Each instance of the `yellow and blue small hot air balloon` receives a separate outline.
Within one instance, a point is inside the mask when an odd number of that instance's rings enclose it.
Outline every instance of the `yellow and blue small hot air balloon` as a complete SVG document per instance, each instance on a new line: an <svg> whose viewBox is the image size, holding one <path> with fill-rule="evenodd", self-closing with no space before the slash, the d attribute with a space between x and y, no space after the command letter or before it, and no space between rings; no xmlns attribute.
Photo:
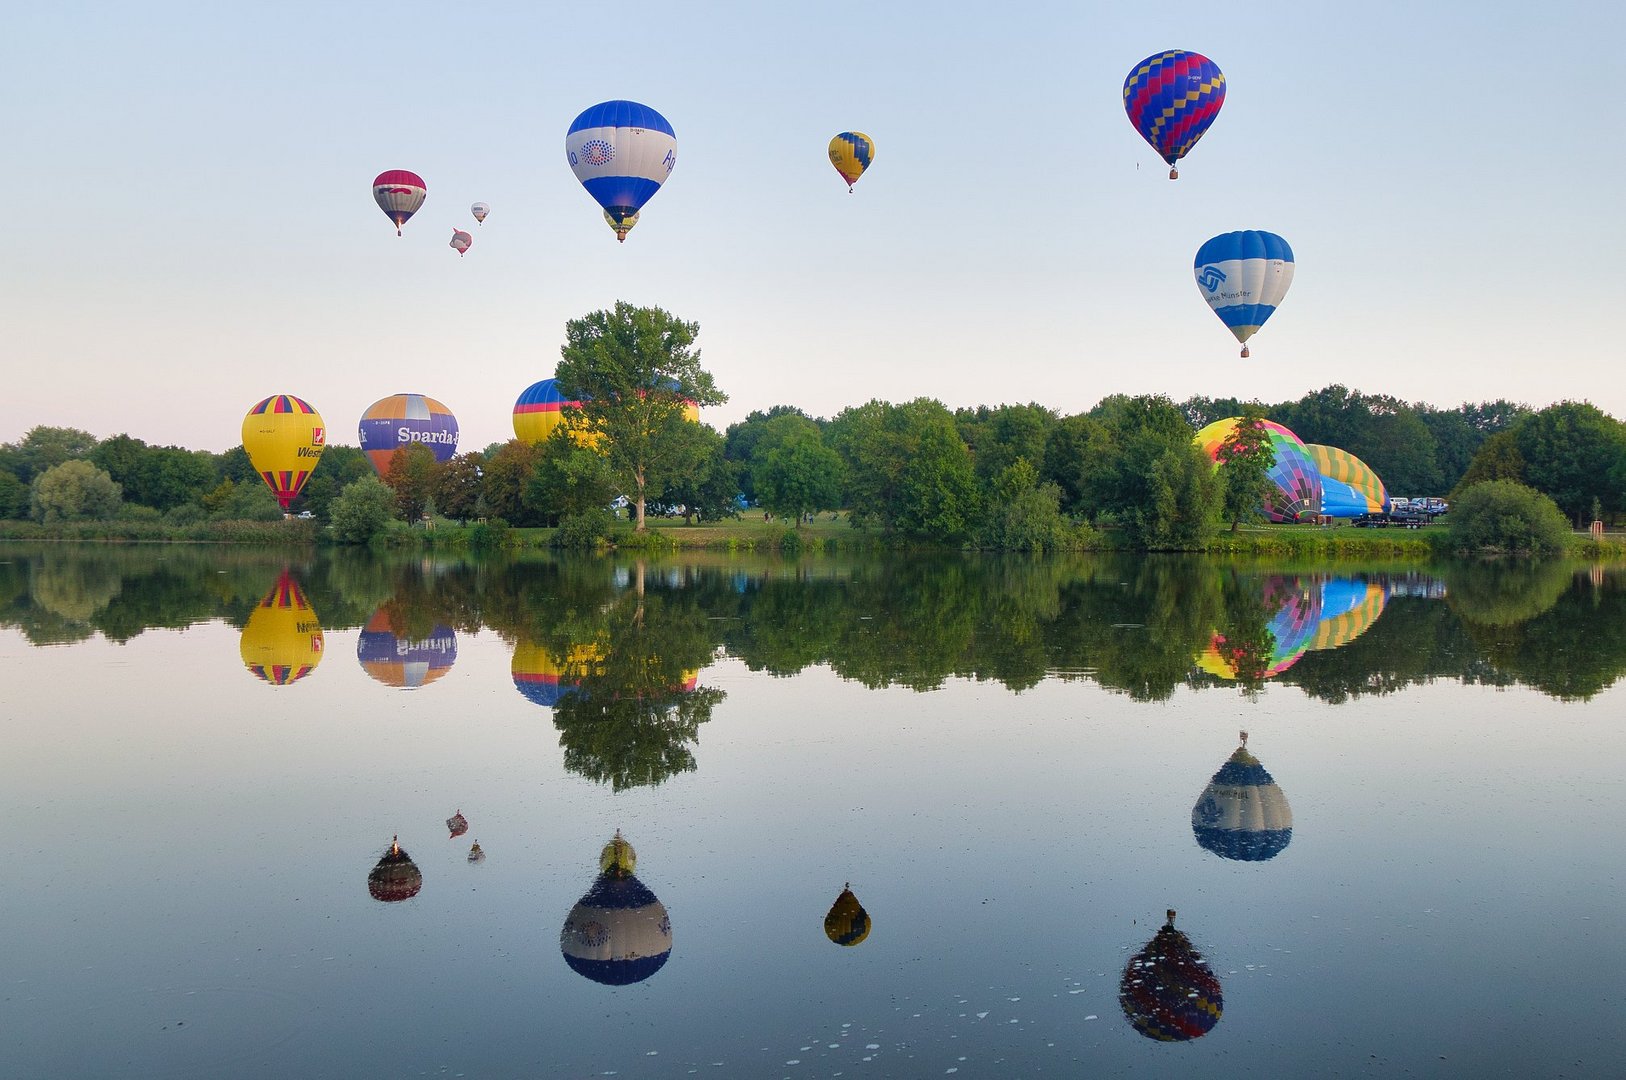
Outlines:
<svg viewBox="0 0 1626 1080"><path fill-rule="evenodd" d="M873 139L863 132L848 131L834 136L829 143L828 154L832 165L848 184L850 194L856 182L873 162L875 155L875 145Z"/></svg>
<svg viewBox="0 0 1626 1080"><path fill-rule="evenodd" d="M851 890L849 882L835 901L825 918L824 927L827 937L836 944L844 946L854 946L866 939L871 929L870 917Z"/></svg>

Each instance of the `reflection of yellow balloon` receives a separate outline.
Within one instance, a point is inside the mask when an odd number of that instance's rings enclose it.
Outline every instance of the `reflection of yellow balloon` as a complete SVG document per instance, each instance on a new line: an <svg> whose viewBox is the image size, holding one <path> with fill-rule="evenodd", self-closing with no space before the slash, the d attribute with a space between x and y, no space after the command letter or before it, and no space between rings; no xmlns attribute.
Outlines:
<svg viewBox="0 0 1626 1080"><path fill-rule="evenodd" d="M631 844L622 835L619 828L610 842L606 844L601 853L600 862L601 873L619 877L631 876L636 870L636 853Z"/></svg>
<svg viewBox="0 0 1626 1080"><path fill-rule="evenodd" d="M603 674L605 651L596 643L572 646L564 658L559 658L540 645L522 642L516 646L511 663L511 672L515 686L525 697L537 704L551 708L563 697L573 692L583 679L594 674Z"/></svg>
<svg viewBox="0 0 1626 1080"><path fill-rule="evenodd" d="M825 933L832 942L844 946L854 946L866 939L871 929L870 917L848 886L839 895L826 917L824 924Z"/></svg>
<svg viewBox="0 0 1626 1080"><path fill-rule="evenodd" d="M242 426L243 446L255 469L277 498L285 512L314 470L325 446L325 427L322 417L305 401L292 395L280 394L268 397L253 407L245 417Z"/></svg>
<svg viewBox="0 0 1626 1080"><path fill-rule="evenodd" d="M246 667L260 678L275 685L287 685L309 674L322 659L324 639L320 623L303 592L288 572L284 571L273 588L250 615L240 637L240 654Z"/></svg>

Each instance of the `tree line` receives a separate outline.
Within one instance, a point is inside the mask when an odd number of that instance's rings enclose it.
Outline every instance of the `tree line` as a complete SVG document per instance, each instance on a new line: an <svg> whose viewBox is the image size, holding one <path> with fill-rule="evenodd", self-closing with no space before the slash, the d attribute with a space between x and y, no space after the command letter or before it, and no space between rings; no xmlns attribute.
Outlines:
<svg viewBox="0 0 1626 1080"><path fill-rule="evenodd" d="M685 409L726 402L692 346L699 329L658 309L620 305L569 323L557 379L567 395L582 400L542 444L509 440L441 462L421 443L398 450L381 480L357 448L330 444L291 511L308 512L343 539L365 540L393 522L497 520L516 526L558 526L566 540L584 546L612 533L611 504L625 496L636 528L649 512L712 522L750 511L796 524L835 511L888 537L1007 550L1052 550L1077 546L1090 529L1115 528L1149 549L1196 549L1224 523L1246 517L1263 476L1257 443L1233 448L1235 460L1218 471L1192 441L1196 429L1227 416L1269 417L1308 442L1337 446L1363 459L1396 495L1453 495L1482 480L1512 481L1548 495L1575 526L1626 512L1626 425L1586 402L1563 402L1539 410L1500 399L1444 409L1332 385L1294 400L1270 403L1201 397L1109 396L1086 412L1070 415L1037 403L951 409L926 396L902 404L873 400L822 419L789 404L754 412L723 431L681 417ZM185 524L212 517L276 518L280 511L239 446L223 454L149 445L124 433L104 440L73 428L35 427L16 443L0 445L0 517L46 522L134 517Z"/></svg>

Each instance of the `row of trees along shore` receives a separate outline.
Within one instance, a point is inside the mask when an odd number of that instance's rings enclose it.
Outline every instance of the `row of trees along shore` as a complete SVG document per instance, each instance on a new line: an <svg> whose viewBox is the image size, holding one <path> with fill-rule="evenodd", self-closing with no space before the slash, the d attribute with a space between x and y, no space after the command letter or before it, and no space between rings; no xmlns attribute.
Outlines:
<svg viewBox="0 0 1626 1080"><path fill-rule="evenodd" d="M1455 497L1482 481L1511 481L1545 494L1577 528L1597 518L1616 523L1626 509L1626 424L1586 402L1563 402L1540 409L1501 400L1443 408L1333 386L1284 402L1112 395L1085 412L1068 415L1036 402L951 409L930 397L895 403L873 400L822 419L789 404L753 412L724 431L683 418L684 409L725 403L694 346L699 328L659 309L622 304L569 322L556 377L567 398L583 400L541 445L510 440L440 462L421 443L397 451L382 482L358 448L330 444L291 511L309 512L343 539L365 539L389 519L501 520L512 526L559 526L564 536L587 544L615 526L608 505L626 495L634 527L643 529L645 512L707 521L765 512L792 524L838 510L855 525L893 538L1014 550L1072 547L1082 529L1114 527L1145 549L1195 549L1223 525L1252 517L1262 476L1259 448L1244 438L1236 464L1216 471L1192 441L1196 429L1227 416L1264 417L1285 425L1307 442L1338 446L1365 460L1395 495ZM210 520L276 520L282 513L240 446L219 454L150 444L123 433L102 440L74 428L39 426L0 448L0 518L54 523L93 520L145 520L182 526Z"/></svg>

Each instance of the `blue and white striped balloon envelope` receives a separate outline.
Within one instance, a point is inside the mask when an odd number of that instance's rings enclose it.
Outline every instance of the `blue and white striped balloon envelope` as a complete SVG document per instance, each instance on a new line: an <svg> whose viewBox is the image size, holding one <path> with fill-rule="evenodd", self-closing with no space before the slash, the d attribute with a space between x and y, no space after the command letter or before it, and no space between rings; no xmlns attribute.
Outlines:
<svg viewBox="0 0 1626 1080"><path fill-rule="evenodd" d="M1214 237L1201 246L1195 258L1194 271L1199 288L1210 307L1243 346L1240 355L1246 359L1250 354L1246 343L1264 324L1280 304L1292 282L1295 265L1291 248L1281 236L1264 231L1237 231Z"/></svg>
<svg viewBox="0 0 1626 1080"><path fill-rule="evenodd" d="M1223 858L1240 861L1265 861L1273 858L1289 845L1292 835L1292 814L1287 800L1271 776L1246 748L1246 732L1240 734L1242 743L1210 781L1192 810L1192 825L1197 842L1204 848Z"/></svg>
<svg viewBox="0 0 1626 1080"><path fill-rule="evenodd" d="M567 160L576 177L609 216L618 238L622 242L642 206L656 193L675 167L675 133L669 122L653 108L628 100L613 100L597 104L581 113L571 124L566 137Z"/></svg>

